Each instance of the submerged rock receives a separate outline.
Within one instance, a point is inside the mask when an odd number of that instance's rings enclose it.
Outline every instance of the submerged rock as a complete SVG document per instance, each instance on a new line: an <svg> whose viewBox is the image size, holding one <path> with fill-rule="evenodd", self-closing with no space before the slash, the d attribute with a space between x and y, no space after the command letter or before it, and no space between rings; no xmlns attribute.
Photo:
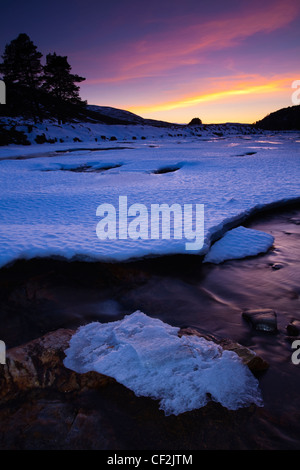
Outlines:
<svg viewBox="0 0 300 470"><path fill-rule="evenodd" d="M300 333L300 321L298 320L293 320L287 325L286 330L288 335L291 336L298 336Z"/></svg>
<svg viewBox="0 0 300 470"><path fill-rule="evenodd" d="M285 266L281 263L273 263L271 266L273 270L278 270L283 268Z"/></svg>
<svg viewBox="0 0 300 470"><path fill-rule="evenodd" d="M277 332L277 315L275 311L271 309L254 309L252 310L246 310L242 312L243 318L250 323L255 330L273 333Z"/></svg>

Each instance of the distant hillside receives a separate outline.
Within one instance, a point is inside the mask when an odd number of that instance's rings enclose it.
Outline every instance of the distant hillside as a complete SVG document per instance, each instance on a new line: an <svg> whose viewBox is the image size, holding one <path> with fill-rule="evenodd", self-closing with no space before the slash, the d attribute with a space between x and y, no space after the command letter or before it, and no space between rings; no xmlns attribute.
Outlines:
<svg viewBox="0 0 300 470"><path fill-rule="evenodd" d="M132 123L143 124L144 119L141 117L135 114L128 111L111 107L106 106L88 105L87 106L87 110L104 116L109 117L120 120L125 121Z"/></svg>
<svg viewBox="0 0 300 470"><path fill-rule="evenodd" d="M261 129L268 130L300 130L300 105L284 108L283 108L268 115L261 120L255 123L255 126Z"/></svg>
<svg viewBox="0 0 300 470"><path fill-rule="evenodd" d="M62 122L86 122L113 125L148 125L156 127L164 127L177 126L175 124L143 118L131 112L111 107L92 105L87 105L84 103L77 105L69 103L57 104L54 98L40 91L38 92L39 114L38 118L42 120L57 119L55 109L59 108L63 117ZM0 119L5 117L16 118L22 117L26 120L32 118L31 114L24 105L20 97L22 94L22 89L19 87L14 94L10 88L10 93L7 98L7 105L0 105ZM30 105L28 107L30 112Z"/></svg>
<svg viewBox="0 0 300 470"><path fill-rule="evenodd" d="M121 121L124 123L133 124L148 125L156 127L164 127L177 126L177 124L157 120L149 119L145 119L131 112L124 110L116 108L104 106L91 105L87 105L86 109L87 109L88 113L97 113L103 120L103 117L115 120ZM178 125L178 127L182 127L182 125Z"/></svg>

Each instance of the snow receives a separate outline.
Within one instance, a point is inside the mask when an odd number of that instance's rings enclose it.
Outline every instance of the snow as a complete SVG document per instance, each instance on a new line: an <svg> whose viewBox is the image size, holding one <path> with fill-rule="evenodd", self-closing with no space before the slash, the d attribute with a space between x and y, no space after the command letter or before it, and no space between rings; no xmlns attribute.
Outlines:
<svg viewBox="0 0 300 470"><path fill-rule="evenodd" d="M112 377L131 390L138 396L150 397L159 401L160 407L166 415L176 415L205 406L212 399L232 411L253 404L264 406L257 380L234 352L224 350L213 342L194 336L178 336L179 329L162 322L161 320L149 317L139 310L121 320L107 323L93 322L79 328L71 339L64 361L65 366L79 373L94 371Z"/></svg>
<svg viewBox="0 0 300 470"><path fill-rule="evenodd" d="M52 123L44 123L27 136L34 142L34 133L44 133L48 138L68 136L69 141L37 145L0 147L0 267L21 258L60 256L70 259L77 257L89 260L120 261L141 257L179 253L190 253L186 248L186 238L176 239L99 239L96 232L98 222L97 209L100 204L110 204L117 208L120 196L126 196L129 204L144 204L148 209L153 204L204 204L204 244L196 253L205 256L209 250L212 242L229 230L242 224L244 219L254 211L274 203L282 203L299 197L299 133L246 134L248 128L228 125L182 131L148 126L111 126L95 124L68 124L61 128ZM117 141L101 141L101 135L116 135ZM169 167L175 171L159 174L155 171ZM214 135L216 129L222 130L222 137ZM250 242L253 247L259 240L253 238ZM72 142L75 135L83 142ZM239 237L238 244L244 245L243 237ZM93 140L96 135L100 136L98 141Z"/></svg>
<svg viewBox="0 0 300 470"><path fill-rule="evenodd" d="M204 258L204 262L208 262L216 264L222 263L222 262L227 260L244 258L250 256L254 256L267 251L271 248L274 242L274 237L271 235L258 230L250 229L240 226L225 233L225 234L221 239L214 243Z"/></svg>
<svg viewBox="0 0 300 470"><path fill-rule="evenodd" d="M128 141L131 143L135 140L148 140L146 141L176 138L182 140L201 137L205 139L214 140L220 139L220 135L235 135L239 134L245 138L253 132L252 126L241 124L215 124L208 126L194 126L192 127L174 124L170 127L165 127L155 126L147 124L147 120L142 124L138 123L139 117L127 111L107 107L89 106L95 110L113 118L122 119L130 119L137 122L136 124L120 125L102 124L91 122L70 122L60 125L53 121L46 120L42 123L35 123L29 120L25 122L23 118L1 118L1 124L8 128L15 127L16 130L25 133L28 140L36 149L23 147L26 153L33 151L42 151L47 148L52 151L54 147L68 148L75 143L75 147L81 147L83 143L89 147L94 147L104 142L110 145L116 139L119 141ZM47 143L36 145L36 137L42 135L50 142ZM8 146L18 152L19 146ZM6 154L6 150L3 146L0 152ZM10 150L7 151L11 154Z"/></svg>

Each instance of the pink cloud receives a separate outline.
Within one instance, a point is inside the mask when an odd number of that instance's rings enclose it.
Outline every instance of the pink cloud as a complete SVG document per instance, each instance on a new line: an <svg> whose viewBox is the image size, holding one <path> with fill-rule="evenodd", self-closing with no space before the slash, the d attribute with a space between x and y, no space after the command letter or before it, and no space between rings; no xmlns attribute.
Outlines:
<svg viewBox="0 0 300 470"><path fill-rule="evenodd" d="M166 73L179 67L204 63L210 52L229 48L239 44L248 38L258 33L268 33L287 26L300 12L300 3L296 0L286 0L284 3L280 1L272 2L272 8L269 3L249 3L246 9L240 10L234 15L213 19L204 23L191 17L191 25L175 29L169 26L169 30L161 31L154 35L150 35L130 44L124 44L117 53L105 58L105 70L101 69L101 78L90 79L85 83L92 84L107 82L118 82L146 77L151 77Z"/></svg>

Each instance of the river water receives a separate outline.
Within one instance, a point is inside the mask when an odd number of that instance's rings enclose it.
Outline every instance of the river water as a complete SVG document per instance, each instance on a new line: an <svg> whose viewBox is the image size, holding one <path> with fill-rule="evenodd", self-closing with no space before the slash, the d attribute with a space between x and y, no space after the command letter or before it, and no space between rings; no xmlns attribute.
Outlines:
<svg viewBox="0 0 300 470"><path fill-rule="evenodd" d="M121 396L118 386L99 392L102 398L89 397L94 407L104 406L109 412L117 448L140 449L300 449L300 366L292 363L292 343L297 337L288 336L286 326L293 320L300 320L300 210L296 207L287 210L263 214L248 220L244 226L270 233L275 237L274 246L268 253L251 258L226 262L219 265L201 264L196 256L174 256L117 264L107 264L45 260L20 261L0 271L2 328L1 337L12 347L61 327L75 327L91 321L114 321L138 309L174 326L190 326L220 338L230 338L254 350L269 363L269 368L258 377L265 407L229 412L216 405L175 417L164 417L148 399ZM254 330L242 317L242 309L271 308L277 313L278 332L271 334Z"/></svg>

